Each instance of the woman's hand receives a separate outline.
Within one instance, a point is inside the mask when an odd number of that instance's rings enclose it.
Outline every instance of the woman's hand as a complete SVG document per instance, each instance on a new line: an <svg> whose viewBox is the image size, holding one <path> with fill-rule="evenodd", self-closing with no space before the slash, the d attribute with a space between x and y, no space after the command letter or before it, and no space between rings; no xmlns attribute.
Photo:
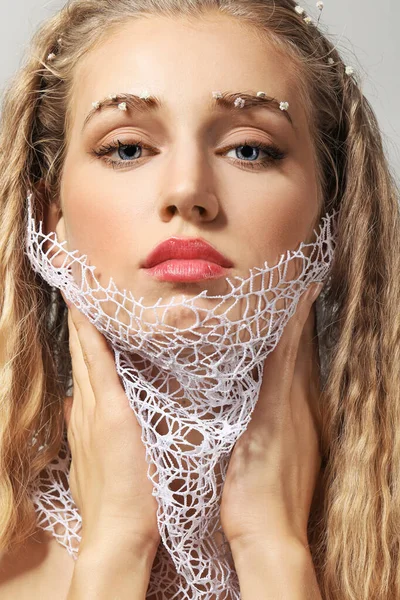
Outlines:
<svg viewBox="0 0 400 600"><path fill-rule="evenodd" d="M295 313L289 321L275 350L267 356L259 398L247 429L236 443L231 456L221 501L221 520L223 529L233 552L252 547L282 547L282 542L296 540L307 547L307 526L311 505L321 463L316 412L319 399L319 370L312 340L314 333L314 312L311 308L321 289L321 285L314 285L301 297Z"/></svg>
<svg viewBox="0 0 400 600"><path fill-rule="evenodd" d="M152 485L147 476L148 465L145 459L145 448L141 439L141 428L129 403L115 367L114 356L104 337L75 306L70 305L68 316L70 350L72 359L74 390L73 398L67 398L65 408L69 442L72 458L70 473L70 487L72 496L80 511L82 518L82 539L80 548L88 546L93 547L102 542L113 544L118 537L118 543L122 540L137 552L149 552L155 554L160 540L156 519L157 501L152 495Z"/></svg>

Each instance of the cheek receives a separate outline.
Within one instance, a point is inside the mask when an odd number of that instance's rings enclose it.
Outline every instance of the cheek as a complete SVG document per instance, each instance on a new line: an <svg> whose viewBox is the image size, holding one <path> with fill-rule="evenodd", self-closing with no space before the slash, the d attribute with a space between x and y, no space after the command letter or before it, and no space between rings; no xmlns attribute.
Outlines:
<svg viewBox="0 0 400 600"><path fill-rule="evenodd" d="M247 247L249 265L257 263L261 265L266 261L271 265L276 264L282 254L289 250L297 249L300 243L307 240L311 236L318 213L318 201L317 190L312 178L308 178L302 170L293 165L286 167L289 174L277 173L263 179L249 188L235 191L236 198L233 204L236 212L230 216L235 220L237 236L243 246L246 240L251 240Z"/></svg>
<svg viewBox="0 0 400 600"><path fill-rule="evenodd" d="M70 182L65 177L62 193L68 243L71 251L77 249L80 254L87 254L91 264L96 266L109 277L112 273L117 280L125 270L137 266L138 262L143 259L139 252L140 248L147 247L146 242L151 232L151 211L143 203L139 202L132 190L119 190L115 187L111 190L99 184L91 184L83 178L75 184ZM101 273L97 271L99 278Z"/></svg>

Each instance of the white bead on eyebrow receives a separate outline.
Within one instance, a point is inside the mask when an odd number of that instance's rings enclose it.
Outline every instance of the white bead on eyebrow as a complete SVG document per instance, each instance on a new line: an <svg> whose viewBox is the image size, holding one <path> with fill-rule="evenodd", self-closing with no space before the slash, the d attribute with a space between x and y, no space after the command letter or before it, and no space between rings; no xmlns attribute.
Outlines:
<svg viewBox="0 0 400 600"><path fill-rule="evenodd" d="M150 92L149 94L148 90L144 90L140 95L139 97L143 99L147 99L150 98Z"/></svg>
<svg viewBox="0 0 400 600"><path fill-rule="evenodd" d="M236 107L243 108L245 105L245 99L238 97L234 102L234 106ZM287 111L289 107L289 103L287 101L283 101L279 103L279 108L283 111ZM221 92L215 91L211 93L214 98L221 98L222 96ZM267 96L266 92L262 91L258 91L257 93L257 97L265 97Z"/></svg>
<svg viewBox="0 0 400 600"><path fill-rule="evenodd" d="M238 97L234 102L234 106L236 107L243 108L245 104L245 100L242 98Z"/></svg>
<svg viewBox="0 0 400 600"><path fill-rule="evenodd" d="M94 107L96 110L100 108L100 101L94 101L96 102L92 102L93 109Z"/></svg>
<svg viewBox="0 0 400 600"><path fill-rule="evenodd" d="M123 102L118 105L118 109L123 110L121 111L125 111L127 110L127 106L126 102Z"/></svg>

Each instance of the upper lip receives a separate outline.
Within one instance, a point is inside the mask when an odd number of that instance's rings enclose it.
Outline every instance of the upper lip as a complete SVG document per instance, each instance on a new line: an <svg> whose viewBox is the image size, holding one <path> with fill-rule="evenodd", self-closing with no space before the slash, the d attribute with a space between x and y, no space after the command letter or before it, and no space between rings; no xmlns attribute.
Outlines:
<svg viewBox="0 0 400 600"><path fill-rule="evenodd" d="M182 259L186 260L201 259L218 264L223 267L229 268L233 266L232 262L204 240L199 238L183 238L173 237L166 240L155 247L148 256L143 264L144 268L150 268L162 262L173 259Z"/></svg>

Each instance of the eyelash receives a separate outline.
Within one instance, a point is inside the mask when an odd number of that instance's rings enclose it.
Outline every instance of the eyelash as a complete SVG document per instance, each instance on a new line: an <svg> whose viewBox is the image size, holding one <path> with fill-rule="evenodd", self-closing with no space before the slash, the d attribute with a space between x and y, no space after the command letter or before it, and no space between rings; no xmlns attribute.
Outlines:
<svg viewBox="0 0 400 600"><path fill-rule="evenodd" d="M248 146L264 151L268 156L258 162L235 159L230 159L251 169L258 170L266 168L272 163L282 160L286 157L286 153L282 152L276 145L266 145L254 140L246 140L242 143L225 147L220 150L220 153L224 153L236 148ZM143 157L125 161L120 160L116 161L106 157L114 150L122 147L137 146L147 150L153 150L153 148L143 143L141 139L131 140L127 143L122 143L118 138L107 145L103 145L96 149L91 150L89 153L102 160L115 169L122 169L131 164L140 162Z"/></svg>

